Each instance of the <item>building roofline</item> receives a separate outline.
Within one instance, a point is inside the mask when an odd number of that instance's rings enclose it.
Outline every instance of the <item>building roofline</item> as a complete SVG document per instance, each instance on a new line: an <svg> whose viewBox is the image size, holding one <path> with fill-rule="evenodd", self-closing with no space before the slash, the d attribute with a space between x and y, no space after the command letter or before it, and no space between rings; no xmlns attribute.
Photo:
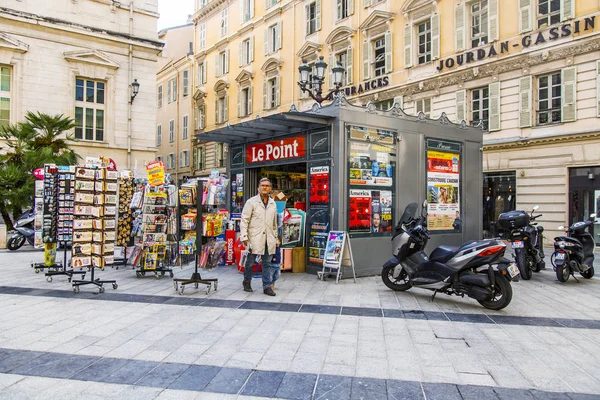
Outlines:
<svg viewBox="0 0 600 400"><path fill-rule="evenodd" d="M182 28L187 27L193 26L194 24L190 22L182 25L180 25L164 28L158 31L158 35L159 37L163 35L168 32L168 31Z"/></svg>

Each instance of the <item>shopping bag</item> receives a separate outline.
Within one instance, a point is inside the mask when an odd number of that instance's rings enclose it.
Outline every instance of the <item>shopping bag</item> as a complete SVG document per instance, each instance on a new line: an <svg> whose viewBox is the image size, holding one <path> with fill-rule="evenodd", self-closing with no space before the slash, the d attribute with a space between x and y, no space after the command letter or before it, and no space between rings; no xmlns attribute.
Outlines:
<svg viewBox="0 0 600 400"><path fill-rule="evenodd" d="M242 250L240 254L238 265L238 271L243 271L248 257L249 252L246 250Z"/></svg>

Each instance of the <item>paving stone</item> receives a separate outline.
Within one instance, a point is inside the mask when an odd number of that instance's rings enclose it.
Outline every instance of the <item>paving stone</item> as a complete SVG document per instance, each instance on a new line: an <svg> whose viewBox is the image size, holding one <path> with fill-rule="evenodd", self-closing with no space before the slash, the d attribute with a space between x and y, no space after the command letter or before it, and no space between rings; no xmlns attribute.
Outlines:
<svg viewBox="0 0 600 400"><path fill-rule="evenodd" d="M319 375L317 381L314 398L316 400L348 400L351 398L352 388L352 377L346 377L331 375Z"/></svg>
<svg viewBox="0 0 600 400"><path fill-rule="evenodd" d="M304 374L287 372L285 375L275 395L277 397L293 400L308 400L312 399L313 392L317 378L317 374Z"/></svg>
<svg viewBox="0 0 600 400"><path fill-rule="evenodd" d="M101 380L102 382L122 384L133 384L155 368L159 364L155 362L135 360L130 360L120 368L110 374Z"/></svg>
<svg viewBox="0 0 600 400"><path fill-rule="evenodd" d="M498 400L498 396L491 387L480 386L464 385L460 385L458 388L460 394L464 400Z"/></svg>
<svg viewBox="0 0 600 400"><path fill-rule="evenodd" d="M230 368L222 368L208 384L203 391L210 392L232 394L237 394L245 383L252 372L250 369Z"/></svg>
<svg viewBox="0 0 600 400"><path fill-rule="evenodd" d="M498 388L497 387L492 389L501 400L533 400L534 398L530 391L525 389Z"/></svg>
<svg viewBox="0 0 600 400"><path fill-rule="evenodd" d="M422 383L423 389L427 400L462 400L461 396L456 385L436 383Z"/></svg>
<svg viewBox="0 0 600 400"><path fill-rule="evenodd" d="M159 363L154 369L150 371L136 382L135 385L140 386L146 386L162 388L167 388L187 370L190 366L185 364L169 363Z"/></svg>
<svg viewBox="0 0 600 400"><path fill-rule="evenodd" d="M268 397L274 397L285 375L285 372L273 371L254 371L248 379L245 385L240 392L241 395Z"/></svg>
<svg viewBox="0 0 600 400"><path fill-rule="evenodd" d="M192 365L169 386L169 389L176 389L187 390L202 391L217 374L221 368L214 366Z"/></svg>
<svg viewBox="0 0 600 400"><path fill-rule="evenodd" d="M376 400L380 399L383 400L388 399L386 380L368 378L354 377L352 380L352 385L351 400Z"/></svg>
<svg viewBox="0 0 600 400"><path fill-rule="evenodd" d="M425 399L421 385L419 382L409 381L387 380L387 388L388 398L392 400L412 400Z"/></svg>

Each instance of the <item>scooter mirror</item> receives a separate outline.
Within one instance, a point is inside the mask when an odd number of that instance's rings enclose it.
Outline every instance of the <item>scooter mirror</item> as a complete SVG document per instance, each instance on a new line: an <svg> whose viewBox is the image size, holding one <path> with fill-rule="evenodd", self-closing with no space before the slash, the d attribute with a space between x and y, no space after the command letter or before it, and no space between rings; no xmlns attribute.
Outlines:
<svg viewBox="0 0 600 400"><path fill-rule="evenodd" d="M595 219L596 218L596 214L594 213L592 214L591 214L589 218L591 219Z"/></svg>
<svg viewBox="0 0 600 400"><path fill-rule="evenodd" d="M537 211L535 210L539 209L539 205L535 205L533 208L533 211Z"/></svg>
<svg viewBox="0 0 600 400"><path fill-rule="evenodd" d="M425 199L422 205L423 208L426 208L428 204L428 201L426 200Z"/></svg>
<svg viewBox="0 0 600 400"><path fill-rule="evenodd" d="M562 226L560 226L556 229L560 230L564 230L565 228L565 227L561 225Z"/></svg>

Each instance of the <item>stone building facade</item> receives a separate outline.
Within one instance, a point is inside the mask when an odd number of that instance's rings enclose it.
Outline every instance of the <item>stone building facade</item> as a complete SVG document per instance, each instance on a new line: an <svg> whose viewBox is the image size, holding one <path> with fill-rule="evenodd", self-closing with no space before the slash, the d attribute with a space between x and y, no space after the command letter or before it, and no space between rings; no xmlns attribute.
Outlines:
<svg viewBox="0 0 600 400"><path fill-rule="evenodd" d="M107 0L35 1L28 0L1 0L0 5L0 67L1 71L0 106L0 123L14 123L22 121L27 111L41 112L49 114L63 114L74 119L77 126L72 134L79 140L71 145L82 156L105 156L113 159L119 169L136 168L143 173L145 163L155 158L156 75L158 55L163 47L156 34L158 17L157 0L129 0L119 2ZM132 103L132 84L136 79L140 86L139 92Z"/></svg>

